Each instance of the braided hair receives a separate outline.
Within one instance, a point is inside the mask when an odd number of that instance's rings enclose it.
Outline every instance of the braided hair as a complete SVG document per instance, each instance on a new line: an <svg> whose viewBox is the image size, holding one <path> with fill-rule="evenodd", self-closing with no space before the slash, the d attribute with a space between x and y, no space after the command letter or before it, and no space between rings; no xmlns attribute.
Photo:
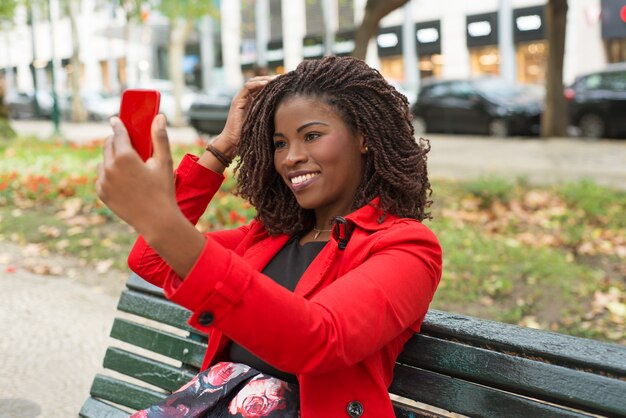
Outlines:
<svg viewBox="0 0 626 418"><path fill-rule="evenodd" d="M292 234L314 226L315 218L314 212L300 207L295 198L274 167L274 117L279 104L286 99L298 96L319 100L336 110L353 132L361 134L368 149L364 157L363 178L355 193L352 210L358 209L378 196L382 210L397 216L423 220L432 218L426 210L433 202L429 199L432 192L427 173L426 156L430 149L429 141L421 138L416 142L407 99L386 82L380 73L360 60L350 57L325 57L317 60L305 60L294 70L274 79L254 98L243 126L239 149L240 158L235 170L237 178L237 194L248 200L257 210L257 217L271 234L287 233Z"/></svg>

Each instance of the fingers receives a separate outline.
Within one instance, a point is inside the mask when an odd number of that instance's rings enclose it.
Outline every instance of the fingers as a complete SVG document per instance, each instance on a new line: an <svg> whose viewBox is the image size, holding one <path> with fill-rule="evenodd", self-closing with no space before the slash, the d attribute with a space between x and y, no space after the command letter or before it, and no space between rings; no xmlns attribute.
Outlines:
<svg viewBox="0 0 626 418"><path fill-rule="evenodd" d="M241 90L235 98L234 101L238 101L242 99L247 99L251 93L255 93L267 85L271 81L277 77L276 75L272 76L260 76L254 77L250 79L246 82Z"/></svg>
<svg viewBox="0 0 626 418"><path fill-rule="evenodd" d="M151 126L151 133L154 151L153 158L170 163L171 159L171 152L166 126L165 115L159 114L154 119Z"/></svg>
<svg viewBox="0 0 626 418"><path fill-rule="evenodd" d="M103 165L106 166L112 164L115 154L114 148L113 135L109 135L105 140L103 148Z"/></svg>
<svg viewBox="0 0 626 418"><path fill-rule="evenodd" d="M133 150L127 130L120 118L114 117L110 118L110 123L114 133L113 137L114 149L115 154L123 152L127 152Z"/></svg>

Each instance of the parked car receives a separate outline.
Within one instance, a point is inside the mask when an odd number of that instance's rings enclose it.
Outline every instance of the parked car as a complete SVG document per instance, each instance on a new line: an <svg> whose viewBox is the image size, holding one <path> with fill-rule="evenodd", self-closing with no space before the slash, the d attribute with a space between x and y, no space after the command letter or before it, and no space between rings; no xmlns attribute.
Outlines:
<svg viewBox="0 0 626 418"><path fill-rule="evenodd" d="M417 100L412 108L416 133L433 132L483 134L502 137L513 135L537 135L540 130L540 119L543 102L543 90L540 86L512 84L499 78L487 78L460 80L441 80L431 79L423 80Z"/></svg>
<svg viewBox="0 0 626 418"><path fill-rule="evenodd" d="M215 89L207 93L200 95L191 105L188 112L189 123L201 134L214 135L219 134L224 127L230 106L232 100L236 92L234 91L219 89Z"/></svg>
<svg viewBox="0 0 626 418"><path fill-rule="evenodd" d="M39 112L38 116L35 107L35 93L33 92L14 91L9 93L5 98L5 102L8 107L10 119L30 119L38 117L49 118L51 117L53 105L53 99L51 93L41 90L37 94L37 100L39 108Z"/></svg>
<svg viewBox="0 0 626 418"><path fill-rule="evenodd" d="M575 81L565 92L569 107L570 123L578 128L583 136L595 138L612 136L626 138L626 63L611 64L603 70L580 76Z"/></svg>

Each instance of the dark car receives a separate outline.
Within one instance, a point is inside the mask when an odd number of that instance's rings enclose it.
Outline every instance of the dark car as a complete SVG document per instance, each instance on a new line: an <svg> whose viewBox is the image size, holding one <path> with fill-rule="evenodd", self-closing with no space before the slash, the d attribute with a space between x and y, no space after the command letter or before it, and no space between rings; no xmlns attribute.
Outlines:
<svg viewBox="0 0 626 418"><path fill-rule="evenodd" d="M540 119L543 102L543 89L538 86L516 84L507 82L499 78L483 78L466 80L424 80L416 102L412 107L412 111L416 133L427 132L486 134L501 137L513 135L537 135L540 130Z"/></svg>
<svg viewBox="0 0 626 418"><path fill-rule="evenodd" d="M53 100L52 95L48 92L39 90L37 94L37 104L39 108L38 112L36 111L35 96L34 92L24 92L20 91L10 92L5 98L5 102L9 110L9 114L12 119L37 118L35 117L49 118L51 117L53 105Z"/></svg>
<svg viewBox="0 0 626 418"><path fill-rule="evenodd" d="M626 62L610 65L604 70L580 76L565 92L565 96L568 101L569 107L570 123L578 128L583 136L595 138L606 137L617 137L626 138Z"/></svg>
<svg viewBox="0 0 626 418"><path fill-rule="evenodd" d="M214 90L210 92L199 96L192 102L187 114L189 122L200 134L215 135L220 133L224 128L231 102L235 94L235 91L221 90Z"/></svg>

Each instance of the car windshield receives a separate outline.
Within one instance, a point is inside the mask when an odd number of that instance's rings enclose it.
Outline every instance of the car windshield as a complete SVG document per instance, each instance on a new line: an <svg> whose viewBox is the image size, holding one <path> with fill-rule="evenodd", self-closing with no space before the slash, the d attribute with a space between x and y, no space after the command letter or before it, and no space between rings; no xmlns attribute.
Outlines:
<svg viewBox="0 0 626 418"><path fill-rule="evenodd" d="M484 80L475 82L476 90L489 100L496 102L524 102L541 100L543 96L543 88L540 86L515 84L507 82L503 80Z"/></svg>

